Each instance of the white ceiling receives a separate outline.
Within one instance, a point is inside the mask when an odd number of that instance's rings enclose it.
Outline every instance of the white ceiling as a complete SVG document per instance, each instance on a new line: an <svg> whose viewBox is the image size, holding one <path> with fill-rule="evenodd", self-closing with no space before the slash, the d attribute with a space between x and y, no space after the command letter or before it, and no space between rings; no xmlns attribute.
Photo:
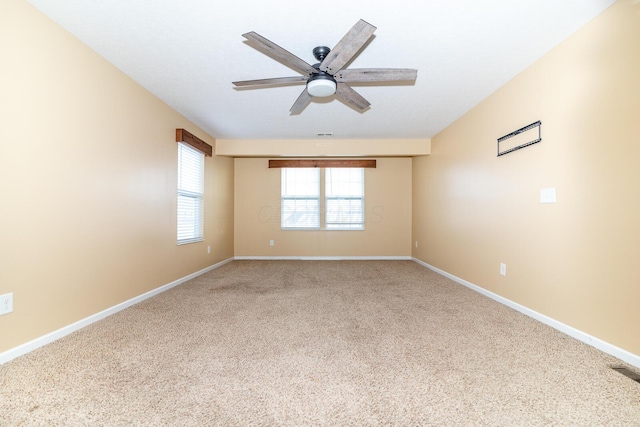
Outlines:
<svg viewBox="0 0 640 427"><path fill-rule="evenodd" d="M325 0L313 3L296 0L108 0L28 0L35 6L143 86L216 138L227 139L273 139L316 138L318 133L333 132L335 138L431 138L610 5L615 0L394 0ZM291 116L288 111L305 86L301 85L235 90L231 81L298 75L294 71L245 43L242 33L254 31L308 62L315 63L311 50L318 45L333 47L360 18L378 27L373 37L348 67L353 68L414 68L419 71L415 85L352 86L373 105L362 114L335 99L315 100L299 115Z"/></svg>

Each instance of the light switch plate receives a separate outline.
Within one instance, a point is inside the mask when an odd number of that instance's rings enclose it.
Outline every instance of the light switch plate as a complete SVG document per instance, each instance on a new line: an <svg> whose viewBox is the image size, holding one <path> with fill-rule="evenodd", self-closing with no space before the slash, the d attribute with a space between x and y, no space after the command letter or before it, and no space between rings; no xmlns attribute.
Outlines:
<svg viewBox="0 0 640 427"><path fill-rule="evenodd" d="M555 203L556 201L556 189L557 188L554 187L550 188L544 188L540 190L540 203Z"/></svg>

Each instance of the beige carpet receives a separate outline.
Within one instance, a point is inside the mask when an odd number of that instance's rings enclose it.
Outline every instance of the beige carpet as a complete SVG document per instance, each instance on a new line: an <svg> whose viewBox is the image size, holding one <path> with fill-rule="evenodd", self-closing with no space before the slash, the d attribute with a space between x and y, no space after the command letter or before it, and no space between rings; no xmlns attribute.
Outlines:
<svg viewBox="0 0 640 427"><path fill-rule="evenodd" d="M572 425L640 425L640 384L609 368L622 362L459 285L411 261L236 261L130 308L45 347L0 366L0 426L62 425L75 426L175 425L180 426L344 426L494 425L499 426Z"/></svg>

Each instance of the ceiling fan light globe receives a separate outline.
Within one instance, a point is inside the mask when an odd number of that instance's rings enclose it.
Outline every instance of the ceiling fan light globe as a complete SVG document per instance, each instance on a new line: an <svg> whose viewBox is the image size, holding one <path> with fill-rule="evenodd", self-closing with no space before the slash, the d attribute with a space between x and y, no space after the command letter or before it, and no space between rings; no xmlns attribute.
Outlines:
<svg viewBox="0 0 640 427"><path fill-rule="evenodd" d="M314 97L327 97L335 94L336 90L336 82L331 79L315 79L307 82L307 90L309 94Z"/></svg>

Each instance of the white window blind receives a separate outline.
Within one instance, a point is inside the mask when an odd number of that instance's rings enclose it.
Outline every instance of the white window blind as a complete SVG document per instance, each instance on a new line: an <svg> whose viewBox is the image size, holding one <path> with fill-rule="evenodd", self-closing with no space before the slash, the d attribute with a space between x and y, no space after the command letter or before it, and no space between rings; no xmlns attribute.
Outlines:
<svg viewBox="0 0 640 427"><path fill-rule="evenodd" d="M177 203L177 240L178 244L183 244L195 242L203 240L203 203L204 181L204 155L199 151L183 143L178 143L178 180Z"/></svg>
<svg viewBox="0 0 640 427"><path fill-rule="evenodd" d="M364 230L364 168L281 168L282 185L281 196L281 223L282 229L315 229L338 230ZM319 214L324 211L324 215Z"/></svg>
<svg viewBox="0 0 640 427"><path fill-rule="evenodd" d="M361 230L364 226L364 168L325 168L325 220L327 229L356 229Z"/></svg>
<svg viewBox="0 0 640 427"><path fill-rule="evenodd" d="M283 229L318 229L320 226L320 169L316 168L283 168L281 171L281 225Z"/></svg>

